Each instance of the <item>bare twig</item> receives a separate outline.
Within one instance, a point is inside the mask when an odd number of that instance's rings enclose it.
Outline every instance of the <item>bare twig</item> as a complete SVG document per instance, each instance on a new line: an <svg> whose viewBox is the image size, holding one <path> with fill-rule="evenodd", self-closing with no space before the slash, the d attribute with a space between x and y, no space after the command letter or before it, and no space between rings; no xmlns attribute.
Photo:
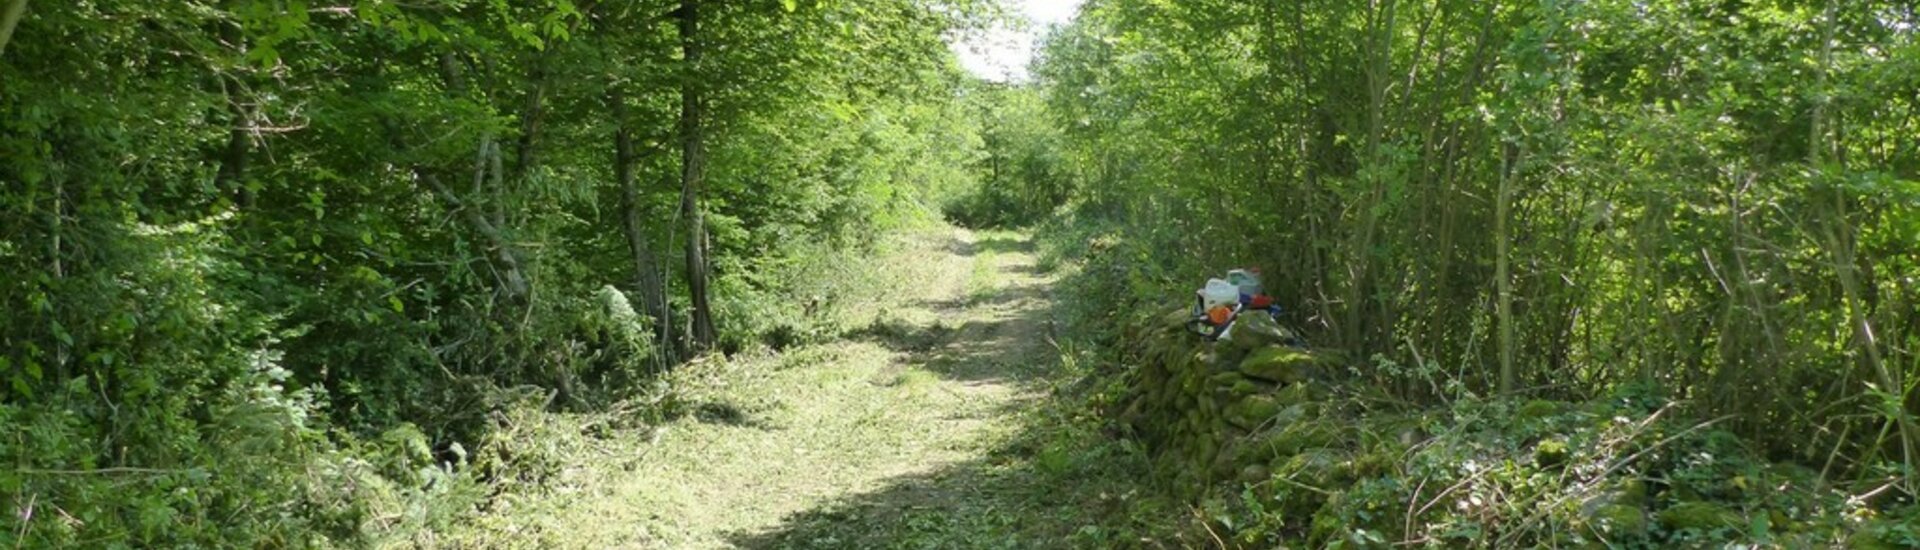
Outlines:
<svg viewBox="0 0 1920 550"><path fill-rule="evenodd" d="M1410 544L1410 538L1412 531L1415 505L1427 482L1430 478L1427 476L1423 476L1410 497L1404 518L1403 533L1403 542L1400 544Z"/></svg>
<svg viewBox="0 0 1920 550"><path fill-rule="evenodd" d="M20 522L20 528L15 538L17 542L15 548L23 548L31 525L31 521L33 517L34 508L37 503L37 493L31 495L27 504L21 511Z"/></svg>
<svg viewBox="0 0 1920 550"><path fill-rule="evenodd" d="M1422 506L1409 517L1408 524L1411 525L1411 518L1423 514L1442 499L1454 491L1483 476L1493 469L1489 467L1477 471L1472 475L1454 484L1441 492Z"/></svg>
<svg viewBox="0 0 1920 550"><path fill-rule="evenodd" d="M1200 524L1210 536L1218 547L1224 550L1228 547L1224 540L1210 527L1209 522L1196 506L1188 505L1189 509Z"/></svg>

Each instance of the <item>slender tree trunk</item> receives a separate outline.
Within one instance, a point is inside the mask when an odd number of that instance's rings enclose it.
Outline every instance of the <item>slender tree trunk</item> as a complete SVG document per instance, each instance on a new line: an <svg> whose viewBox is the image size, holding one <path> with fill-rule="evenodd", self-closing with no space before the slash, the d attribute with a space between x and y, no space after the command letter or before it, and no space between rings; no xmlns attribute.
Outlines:
<svg viewBox="0 0 1920 550"><path fill-rule="evenodd" d="M1346 304L1347 319L1345 329L1349 346L1364 353L1369 350L1369 335L1366 329L1366 302L1373 299L1368 292L1372 285L1372 250L1378 229L1386 185L1381 169L1387 161L1382 153L1385 128L1384 110L1392 60L1391 51L1395 30L1395 0L1378 0L1369 4L1367 63L1364 74L1368 90L1367 127L1362 181L1366 187L1358 207L1362 221L1351 251L1349 276L1351 280L1347 289Z"/></svg>
<svg viewBox="0 0 1920 550"><path fill-rule="evenodd" d="M679 19L680 37L685 67L681 85L682 104L679 123L682 152L682 187L681 210L687 221L689 231L686 252L686 269L692 312L692 338L697 350L710 349L716 338L709 301L707 243L700 197L704 184L705 154L702 120L704 98L698 74L702 52L698 28L700 2L696 0L682 0Z"/></svg>
<svg viewBox="0 0 1920 550"><path fill-rule="evenodd" d="M1514 325L1512 311L1511 250L1509 220L1514 180L1525 155L1524 151L1516 151L1516 145L1505 145L1504 164L1497 191L1494 236L1496 247L1496 260L1497 316L1499 327L1500 369L1500 393L1504 395L1512 393L1516 389L1517 374L1514 362Z"/></svg>
<svg viewBox="0 0 1920 550"><path fill-rule="evenodd" d="M1861 351L1870 375L1875 377L1882 391L1890 392L1897 403L1904 403L1905 382L1901 371L1886 366L1871 320L1872 312L1863 297L1863 286L1859 280L1853 223L1848 220L1848 199L1845 189L1832 188L1831 223L1826 229L1827 247L1843 292L1843 299L1855 347ZM1808 148L1808 164L1814 171L1824 171L1825 156L1835 139L1829 133L1826 107L1832 93L1829 83L1835 28L1835 2L1828 0L1823 15L1824 26L1818 77L1817 99L1812 110ZM1896 446L1901 460L1910 471L1920 462L1920 426L1916 426L1911 415L1895 407L1888 421L1898 428L1899 441ZM1905 479L1902 486L1910 493L1920 489L1920 481ZM1833 164L1844 165L1845 158L1838 158Z"/></svg>
<svg viewBox="0 0 1920 550"><path fill-rule="evenodd" d="M244 89L238 89L240 82L231 82L224 77L216 76L216 81L227 107L230 128L227 142L220 154L219 165L215 178L216 188L231 187L241 205L252 206L252 195L243 184L250 152L249 127L253 126L252 117L246 105ZM232 44L241 44L244 39L237 25L222 23L218 31L222 38Z"/></svg>
<svg viewBox="0 0 1920 550"><path fill-rule="evenodd" d="M0 54L4 54L6 45L9 43L11 36L19 21L23 18L27 4L27 0L11 0L4 7L4 12L0 12Z"/></svg>
<svg viewBox="0 0 1920 550"><path fill-rule="evenodd" d="M639 294L643 309L653 322L656 355L662 365L667 362L673 336L672 320L658 263L644 229L640 192L634 168L637 158L632 141L632 133L624 97L618 88L610 88L608 100L617 125L615 137L615 173L621 189L623 225L634 263L635 292Z"/></svg>
<svg viewBox="0 0 1920 550"><path fill-rule="evenodd" d="M529 78L532 82L522 109L520 133L516 141L514 170L510 179L497 166L495 170L498 183L492 197L493 207L492 211L496 225L507 226L508 201L505 186L509 179L517 187L525 189L528 185L527 178L532 172L537 162L537 150L545 112L544 103L549 85L547 57L553 51L550 47L534 58L529 73ZM499 145L495 144L494 162L501 162L501 155L498 150Z"/></svg>
<svg viewBox="0 0 1920 550"><path fill-rule="evenodd" d="M530 77L533 83L523 108L521 131L517 144L516 157L516 176L523 177L533 169L544 112L544 101L548 84L548 72L546 66L546 59L544 55L534 59Z"/></svg>
<svg viewBox="0 0 1920 550"><path fill-rule="evenodd" d="M229 103L229 111L232 118L227 142L221 154L220 162L216 176L216 184L235 186L243 204L250 203L250 195L242 185L248 161L249 145L246 127L250 125L250 120L244 108L240 103L240 98L230 92L225 98Z"/></svg>
<svg viewBox="0 0 1920 550"><path fill-rule="evenodd" d="M49 255L53 280L63 283L65 277L65 267L63 260L65 247L63 242L64 226L66 220L65 211L68 207L65 191L64 181L67 177L63 174L52 178L53 188L52 196L54 204L51 210L50 223L51 234ZM70 351L70 344L64 340L55 338L53 376L49 380L68 380L67 367ZM59 299L48 302L47 318L57 321L60 317Z"/></svg>

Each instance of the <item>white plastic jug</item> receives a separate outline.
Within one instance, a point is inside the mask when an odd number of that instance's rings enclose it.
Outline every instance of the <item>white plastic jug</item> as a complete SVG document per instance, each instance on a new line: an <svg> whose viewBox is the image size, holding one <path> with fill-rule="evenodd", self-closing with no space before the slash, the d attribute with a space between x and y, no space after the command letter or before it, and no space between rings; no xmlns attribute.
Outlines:
<svg viewBox="0 0 1920 550"><path fill-rule="evenodd" d="M1252 296L1265 293L1258 272L1250 269L1235 269L1228 273L1227 281L1234 285L1240 295Z"/></svg>
<svg viewBox="0 0 1920 550"><path fill-rule="evenodd" d="M1206 285L1200 292L1205 308L1211 308L1217 305L1231 305L1239 303L1239 287L1225 280L1215 278L1208 281Z"/></svg>

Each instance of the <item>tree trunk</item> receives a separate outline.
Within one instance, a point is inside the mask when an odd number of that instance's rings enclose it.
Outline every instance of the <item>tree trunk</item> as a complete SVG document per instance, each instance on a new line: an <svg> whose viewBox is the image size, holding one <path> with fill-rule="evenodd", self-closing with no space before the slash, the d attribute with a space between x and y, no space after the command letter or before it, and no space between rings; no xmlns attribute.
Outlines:
<svg viewBox="0 0 1920 550"><path fill-rule="evenodd" d="M27 0L11 0L5 7L4 12L0 12L0 54L4 54L6 46L10 40L12 34L18 23L24 16Z"/></svg>
<svg viewBox="0 0 1920 550"><path fill-rule="evenodd" d="M530 284L526 277L521 252L508 238L502 224L488 216L485 207L473 198L462 198L427 168L415 166L414 172L448 203L450 210L459 211L472 230L483 237L497 259L496 267L503 271L501 284L502 290L510 301L518 302L530 293ZM481 160L476 162L475 171L476 184L490 171L498 180L499 174L498 146L490 136L483 136L481 143ZM450 52L441 56L442 71L449 91L458 94L465 94L468 88L457 59ZM484 164L491 152L491 169ZM396 143L396 148L405 150L404 144Z"/></svg>
<svg viewBox="0 0 1920 550"><path fill-rule="evenodd" d="M504 271L502 285L509 299L517 300L526 296L530 290L518 249L509 241L504 233L488 219L482 209L462 201L454 191L443 183L439 178L422 167L414 167L414 173L447 201L452 210L459 212L467 221L470 227L486 241L494 252L500 268Z"/></svg>
<svg viewBox="0 0 1920 550"><path fill-rule="evenodd" d="M243 181L248 161L249 146L247 128L252 123L240 102L240 98L230 94L225 98L229 103L229 111L232 118L227 142L221 154L218 170L215 177L216 183L219 187L233 186L243 205L250 203L251 194L246 191Z"/></svg>
<svg viewBox="0 0 1920 550"><path fill-rule="evenodd" d="M1524 150L1516 151L1516 146L1508 144L1503 155L1504 165L1498 187L1495 207L1494 232L1496 255L1497 318L1499 326L1500 375L1499 390L1502 395L1510 395L1516 389L1517 373L1514 361L1514 324L1512 314L1512 283L1510 274L1511 252L1509 221L1514 180L1524 159Z"/></svg>
<svg viewBox="0 0 1920 550"><path fill-rule="evenodd" d="M243 184L250 151L249 128L253 126L252 117L245 103L246 97L238 81L230 82L224 77L215 77L223 98L227 105L230 126L227 142L220 153L218 170L215 177L216 188L224 189L231 188L242 206L252 207L252 195ZM232 44L241 44L244 38L237 25L221 24L218 31L222 39Z"/></svg>
<svg viewBox="0 0 1920 550"><path fill-rule="evenodd" d="M615 173L621 189L623 225L634 263L635 291L640 297L643 309L653 322L656 356L664 366L673 336L671 315L656 258L644 230L640 193L634 168L637 158L632 141L632 133L623 96L618 88L610 88L608 101L617 125L615 137Z"/></svg>
<svg viewBox="0 0 1920 550"><path fill-rule="evenodd" d="M692 312L691 332L696 350L711 349L715 335L708 294L708 266L706 234L699 198L704 184L705 153L702 123L703 95L698 74L702 52L698 32L700 4L698 0L681 0L679 27L685 72L682 76L681 89L682 103L679 124L682 153L682 186L681 209L687 221L689 231L686 252L686 269Z"/></svg>

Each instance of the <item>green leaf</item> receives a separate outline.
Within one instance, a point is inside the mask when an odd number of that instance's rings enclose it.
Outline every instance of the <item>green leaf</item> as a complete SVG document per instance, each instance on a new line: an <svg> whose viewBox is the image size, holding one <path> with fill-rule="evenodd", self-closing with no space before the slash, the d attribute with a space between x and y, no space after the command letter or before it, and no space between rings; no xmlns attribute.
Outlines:
<svg viewBox="0 0 1920 550"><path fill-rule="evenodd" d="M63 344L69 346L73 346L73 339L69 332L65 329L63 325L55 321L51 326L51 331L56 339Z"/></svg>
<svg viewBox="0 0 1920 550"><path fill-rule="evenodd" d="M786 11L790 13L796 11L798 6L797 4L797 0L782 0L782 4Z"/></svg>

